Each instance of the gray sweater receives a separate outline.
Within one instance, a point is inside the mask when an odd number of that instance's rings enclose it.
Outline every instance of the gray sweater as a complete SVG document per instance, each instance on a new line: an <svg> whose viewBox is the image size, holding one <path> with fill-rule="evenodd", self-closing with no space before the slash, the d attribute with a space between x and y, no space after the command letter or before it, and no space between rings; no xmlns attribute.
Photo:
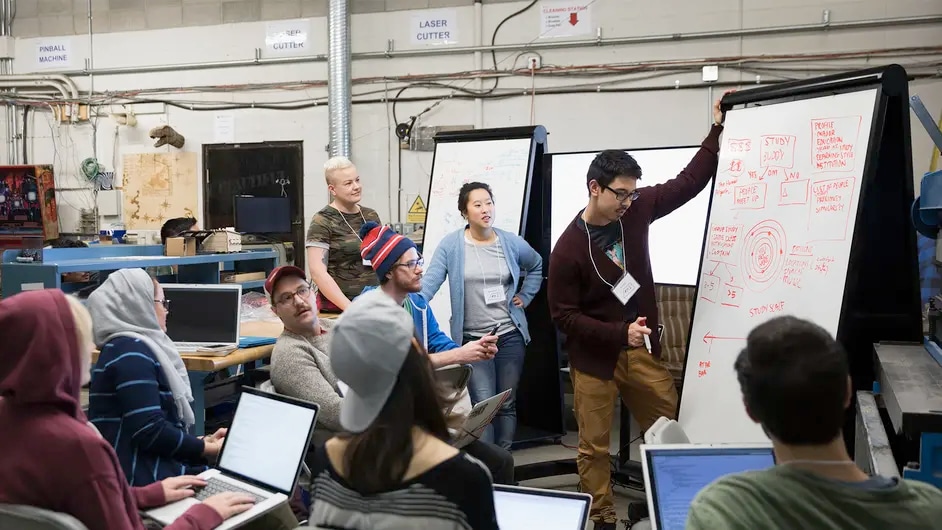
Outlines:
<svg viewBox="0 0 942 530"><path fill-rule="evenodd" d="M335 433L342 430L339 420L340 408L342 397L337 384L338 380L331 368L328 355L328 347L333 320L322 319L319 323L324 332L319 337L307 338L285 330L278 339L273 350L271 360L271 380L277 393L317 403L320 408L317 419L317 431Z"/></svg>

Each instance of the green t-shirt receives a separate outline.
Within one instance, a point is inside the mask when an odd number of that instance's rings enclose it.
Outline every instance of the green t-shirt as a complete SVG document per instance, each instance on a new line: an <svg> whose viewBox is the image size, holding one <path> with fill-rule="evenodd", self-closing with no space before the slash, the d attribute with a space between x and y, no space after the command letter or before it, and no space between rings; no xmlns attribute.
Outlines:
<svg viewBox="0 0 942 530"><path fill-rule="evenodd" d="M894 483L887 480L858 483L837 482L785 464L767 470L731 475L720 479L702 490L691 504L686 523L686 530L804 530L853 530L942 529L942 491L927 483L905 480Z"/></svg>
<svg viewBox="0 0 942 530"><path fill-rule="evenodd" d="M351 300L360 294L364 287L378 284L377 276L371 267L363 265L360 248L359 230L366 221L382 223L376 211L362 206L360 213L345 214L331 206L327 206L313 216L306 236L306 246L327 249L327 272L332 277L346 297Z"/></svg>

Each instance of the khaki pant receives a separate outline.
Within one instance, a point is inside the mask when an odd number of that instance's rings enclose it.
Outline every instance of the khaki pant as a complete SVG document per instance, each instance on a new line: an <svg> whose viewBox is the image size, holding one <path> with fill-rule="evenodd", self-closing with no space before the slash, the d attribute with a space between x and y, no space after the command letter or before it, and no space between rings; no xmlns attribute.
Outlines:
<svg viewBox="0 0 942 530"><path fill-rule="evenodd" d="M571 377L574 389L574 411L578 426L579 439L577 461L581 490L592 495L593 499L590 515L593 521L616 522L616 516L611 485L610 436L616 397L620 394L623 402L640 426L642 431L646 430L661 416L675 418L678 398L672 375L662 364L642 347L623 351L618 358L613 380L602 380L572 368Z"/></svg>

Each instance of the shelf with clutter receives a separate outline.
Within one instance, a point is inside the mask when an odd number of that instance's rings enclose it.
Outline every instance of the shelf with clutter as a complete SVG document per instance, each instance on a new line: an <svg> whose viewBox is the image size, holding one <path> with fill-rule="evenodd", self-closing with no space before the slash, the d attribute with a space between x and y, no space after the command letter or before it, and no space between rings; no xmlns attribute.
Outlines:
<svg viewBox="0 0 942 530"><path fill-rule="evenodd" d="M96 281L90 278L97 272L97 281L101 281L112 271L127 268L159 268L174 275L177 283L219 283L232 279L242 284L244 289L257 289L263 286L263 277L237 281L246 274L263 273L266 277L279 263L280 257L275 248L255 247L242 251L223 253L200 253L182 256L165 256L165 247L161 245L93 245L86 248L67 248L45 249L33 256L33 261L24 261L19 250L5 250L0 261L0 291L4 298L25 290L49 288L60 288L66 291L74 291ZM87 282L63 282L63 273L90 273ZM159 275L161 282L166 281L168 275Z"/></svg>

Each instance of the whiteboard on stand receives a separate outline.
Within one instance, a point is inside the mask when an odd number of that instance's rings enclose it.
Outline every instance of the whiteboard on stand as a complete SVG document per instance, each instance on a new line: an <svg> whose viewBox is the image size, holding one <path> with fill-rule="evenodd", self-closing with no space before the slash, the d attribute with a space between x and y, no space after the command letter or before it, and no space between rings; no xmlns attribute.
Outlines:
<svg viewBox="0 0 942 530"><path fill-rule="evenodd" d="M751 329L775 316L790 315L813 321L836 337L842 310L845 287L876 100L877 89L861 91L728 111L709 216L706 246L702 258L678 420L692 443L761 442L769 440L759 426L747 417L733 365Z"/></svg>
<svg viewBox="0 0 942 530"><path fill-rule="evenodd" d="M442 239L450 233L463 228L466 224L458 209L458 192L463 184L476 181L488 184L493 192L496 214L493 226L515 234L521 234L524 210L528 191L528 178L533 138L527 137L510 139L437 142L434 155L422 253L427 267ZM449 291L449 277L443 284L430 302L430 306L443 332L451 336L450 324L451 310ZM456 342L461 343L462 337L451 337Z"/></svg>
<svg viewBox="0 0 942 530"><path fill-rule="evenodd" d="M703 242L711 187L709 185L692 200L668 215L656 221L650 226L649 239L649 254L655 283L692 286L696 285ZM558 153L550 155L551 163L551 247L555 245L561 234L588 202L586 179L587 169L598 152L581 152L577 153ZM637 149L625 151L635 158L642 170L642 177L638 182L639 187L653 186L667 181L677 176L686 166L698 151L700 147L676 147L670 148Z"/></svg>

